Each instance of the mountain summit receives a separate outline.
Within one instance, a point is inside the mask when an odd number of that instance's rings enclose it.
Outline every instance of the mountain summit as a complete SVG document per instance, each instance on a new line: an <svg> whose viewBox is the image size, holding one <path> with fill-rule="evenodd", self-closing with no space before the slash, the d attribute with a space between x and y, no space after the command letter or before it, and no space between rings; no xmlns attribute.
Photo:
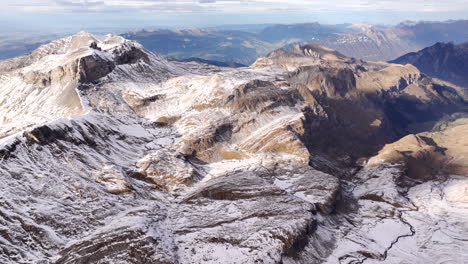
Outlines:
<svg viewBox="0 0 468 264"><path fill-rule="evenodd" d="M413 66L357 60L316 44L299 46L290 51L278 50L258 60L251 67L223 68L202 63L174 61L150 52L136 42L110 35L102 40L83 31L73 36L46 44L31 53L0 63L0 174L2 191L0 195L0 263L354 263L368 261L390 263L443 260L449 262L462 262L468 257L464 251L467 182L466 151L467 103L450 84L440 84Z"/></svg>

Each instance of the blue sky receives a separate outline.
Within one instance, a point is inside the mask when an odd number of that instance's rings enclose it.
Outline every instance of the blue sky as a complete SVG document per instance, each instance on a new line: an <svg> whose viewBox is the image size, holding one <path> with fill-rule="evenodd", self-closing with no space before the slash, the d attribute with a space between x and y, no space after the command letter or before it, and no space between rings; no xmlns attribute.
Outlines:
<svg viewBox="0 0 468 264"><path fill-rule="evenodd" d="M468 19L468 0L392 0L330 0L324 1L304 0L172 0L1 0L0 21L3 27L3 31L33 30L54 31L69 31L99 29L119 29L124 30L131 29L169 27L198 27L228 24L296 23L307 22L318 22L330 24L358 22L393 24L406 20L431 20Z"/></svg>

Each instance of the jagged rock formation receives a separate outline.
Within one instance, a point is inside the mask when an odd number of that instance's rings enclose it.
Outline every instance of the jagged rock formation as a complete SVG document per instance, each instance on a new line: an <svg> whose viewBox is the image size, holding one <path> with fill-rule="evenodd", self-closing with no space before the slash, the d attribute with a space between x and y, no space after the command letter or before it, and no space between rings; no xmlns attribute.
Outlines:
<svg viewBox="0 0 468 264"><path fill-rule="evenodd" d="M454 219L444 223L453 232L442 238L463 249L463 216L466 212L466 202L463 198L466 171L465 160L456 158L467 151L451 138L464 138L459 124L464 122L456 112L466 111L467 104L455 90L435 83L414 67L356 60L315 44L295 48L292 52L278 50L259 60L251 67L228 69L192 62L177 62L149 52L137 43L113 35L100 40L85 32L48 44L27 55L0 63L0 93L12 99L0 101L0 112L5 117L0 124L0 174L3 191L0 195L0 262L5 263L342 263L393 261L413 261L424 256L456 261L467 258L462 254L445 255L447 245L429 241L425 234L439 235L433 225L454 211ZM366 160L385 145L421 129L421 124L437 126L440 131L433 134L433 142L426 133L408 136L410 145L405 140L385 146L378 155ZM428 191L436 185L443 197L438 205L446 211L431 211ZM427 162L425 155L437 160L429 178L421 168ZM405 252L398 246L408 242L413 252ZM424 243L435 250L417 248L414 244ZM446 181L443 174L458 174ZM436 122L451 115L444 124ZM444 149L446 156L440 157L439 149Z"/></svg>

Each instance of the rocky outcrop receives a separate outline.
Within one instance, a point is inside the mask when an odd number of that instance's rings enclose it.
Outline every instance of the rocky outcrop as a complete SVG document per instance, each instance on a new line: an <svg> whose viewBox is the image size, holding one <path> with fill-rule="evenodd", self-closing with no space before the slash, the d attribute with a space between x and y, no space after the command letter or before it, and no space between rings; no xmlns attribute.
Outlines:
<svg viewBox="0 0 468 264"><path fill-rule="evenodd" d="M62 257L53 263L59 264L78 263L97 263L105 261L132 263L137 263L154 262L164 264L176 263L176 259L173 254L167 246L167 241L163 240L159 237L152 236L142 230L137 229L131 226L116 229L106 233L99 234L95 234L87 240L77 243L66 248L59 253ZM127 252L123 256L122 252Z"/></svg>
<svg viewBox="0 0 468 264"><path fill-rule="evenodd" d="M136 163L137 173L153 181L159 187L171 192L175 192L179 189L185 187L190 186L200 177L194 168L190 165L182 154L172 151L162 150L158 150L147 155Z"/></svg>
<svg viewBox="0 0 468 264"><path fill-rule="evenodd" d="M83 83L93 82L107 75L114 70L115 64L104 59L100 57L91 56L87 56L80 59L78 64L79 70L79 81Z"/></svg>
<svg viewBox="0 0 468 264"><path fill-rule="evenodd" d="M313 205L293 196L289 196L285 191L271 184L252 173L236 173L210 180L185 197L180 209L184 214L185 218L175 220L177 239L181 248L181 256L185 259L198 263L205 262L211 263L222 262L232 263L243 262L281 262L282 256L291 255L301 250L307 238L306 234L313 232L315 224L314 216L311 212ZM268 226L263 226L259 223L265 220L269 222ZM224 251L222 255L212 254L218 250ZM200 217L200 215L212 215L210 219ZM284 219L289 219L288 224L284 225Z"/></svg>
<svg viewBox="0 0 468 264"><path fill-rule="evenodd" d="M318 96L322 96L332 98L338 96L343 97L356 91L356 82L354 72L346 68L341 69L331 68L323 68L319 66L316 67L312 66L298 67L298 69L290 74L290 80L292 84L302 84L307 86L312 92Z"/></svg>
<svg viewBox="0 0 468 264"><path fill-rule="evenodd" d="M303 56L307 56L315 58L317 58L329 61L339 60L343 60L347 58L346 56L332 49L322 46L317 43L311 43L302 46L298 45L294 46L293 50L292 48L292 53L297 54Z"/></svg>

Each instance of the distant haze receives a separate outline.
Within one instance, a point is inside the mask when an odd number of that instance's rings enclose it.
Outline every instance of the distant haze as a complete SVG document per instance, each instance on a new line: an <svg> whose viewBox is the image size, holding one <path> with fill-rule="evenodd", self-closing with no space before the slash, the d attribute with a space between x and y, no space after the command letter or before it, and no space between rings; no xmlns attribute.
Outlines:
<svg viewBox="0 0 468 264"><path fill-rule="evenodd" d="M49 32L73 32L81 30L125 31L134 29L149 28L202 27L232 24L298 23L315 21L327 24L362 22L385 24L394 24L406 20L433 20L468 19L468 0L433 1L429 0L415 0L411 1L395 0L378 0L374 1L364 0L338 0L316 1L280 0L145 0L138 1L124 0L101 0L97 1L77 0L1 0L0 5L0 21L2 25L0 33L36 31Z"/></svg>

